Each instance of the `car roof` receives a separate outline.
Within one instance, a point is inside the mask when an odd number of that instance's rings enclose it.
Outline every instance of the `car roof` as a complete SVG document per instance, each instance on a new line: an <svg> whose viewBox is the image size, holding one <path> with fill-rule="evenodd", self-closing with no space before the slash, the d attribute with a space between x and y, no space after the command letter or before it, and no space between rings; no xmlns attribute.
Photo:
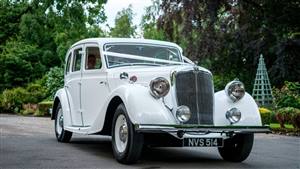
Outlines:
<svg viewBox="0 0 300 169"><path fill-rule="evenodd" d="M135 43L139 43L154 44L163 45L175 47L180 49L180 52L182 52L182 51L181 47L174 43L165 41L154 40L150 39L134 38L87 38L89 39L84 39L77 42L71 46L71 48L77 45L85 43L95 43L95 42L101 45L101 46L107 43L122 43L126 42Z"/></svg>

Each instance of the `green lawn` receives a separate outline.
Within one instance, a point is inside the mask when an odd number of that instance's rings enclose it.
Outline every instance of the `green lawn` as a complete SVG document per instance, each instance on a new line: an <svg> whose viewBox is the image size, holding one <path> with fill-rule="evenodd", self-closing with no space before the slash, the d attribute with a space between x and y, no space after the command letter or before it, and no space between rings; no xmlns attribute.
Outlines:
<svg viewBox="0 0 300 169"><path fill-rule="evenodd" d="M270 126L272 128L280 128L280 127L279 123L271 123ZM295 128L290 124L285 124L286 129L287 128L291 128L289 129Z"/></svg>

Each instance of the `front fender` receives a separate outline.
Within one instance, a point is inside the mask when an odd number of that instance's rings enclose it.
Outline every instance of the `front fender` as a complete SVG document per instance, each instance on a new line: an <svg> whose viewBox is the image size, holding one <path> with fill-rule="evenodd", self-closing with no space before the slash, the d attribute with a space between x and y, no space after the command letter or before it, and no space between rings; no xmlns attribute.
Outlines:
<svg viewBox="0 0 300 169"><path fill-rule="evenodd" d="M65 89L64 88L60 88L56 93L54 97L54 103L52 111L53 118L56 111L56 109L58 102L60 102L63 112L64 122L64 126L70 126L72 125L71 120L71 115L69 103L68 98L68 96Z"/></svg>
<svg viewBox="0 0 300 169"><path fill-rule="evenodd" d="M119 96L123 101L127 110L128 114L129 117L132 123L137 124L176 124L176 122L172 114L165 106L162 100L160 99L156 99L150 95L149 90L147 87L137 84L127 84L129 85L125 85L121 86L114 91L113 90L112 98L115 96Z"/></svg>
<svg viewBox="0 0 300 169"><path fill-rule="evenodd" d="M217 92L214 97L215 101L214 121L214 125L219 126L230 125L230 122L226 119L225 115L226 111L232 108L238 108L241 112L241 120L233 125L242 126L262 126L261 119L257 104L256 103L254 99L246 92L244 97L240 100L236 102L234 102L230 99L229 99L224 90Z"/></svg>
<svg viewBox="0 0 300 169"><path fill-rule="evenodd" d="M118 97L121 99L125 106L130 120L133 124L176 124L176 121L172 114L165 106L161 99L156 99L151 96L148 88L139 84L125 84L120 86L111 92L109 96L106 98L106 102L101 110L101 112L96 118L95 122L92 127L89 133L93 133L101 131L103 129L105 121L106 117L109 117L108 113L115 113L107 111L111 101L115 98ZM106 113L103 118L103 113ZM114 115L110 115L111 117Z"/></svg>

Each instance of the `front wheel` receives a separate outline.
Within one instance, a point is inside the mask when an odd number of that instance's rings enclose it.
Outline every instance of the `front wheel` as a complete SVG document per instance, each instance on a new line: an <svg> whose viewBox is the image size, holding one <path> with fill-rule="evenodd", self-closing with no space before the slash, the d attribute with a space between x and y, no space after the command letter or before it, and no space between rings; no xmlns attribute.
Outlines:
<svg viewBox="0 0 300 169"><path fill-rule="evenodd" d="M224 160L234 162L241 162L245 160L249 155L252 149L254 138L254 134L252 133L250 134L237 134L235 135L231 138L225 140L224 142L224 146L218 149L220 154Z"/></svg>
<svg viewBox="0 0 300 169"><path fill-rule="evenodd" d="M118 162L126 164L130 164L134 163L139 159L143 146L143 135L140 133L135 132L134 129L133 124L131 123L129 118L125 107L124 104L120 104L117 108L114 115L112 127L112 145L113 153L115 157Z"/></svg>
<svg viewBox="0 0 300 169"><path fill-rule="evenodd" d="M55 133L56 137L59 142L69 142L72 136L72 132L64 130L63 119L63 112L60 102L56 110L55 123Z"/></svg>

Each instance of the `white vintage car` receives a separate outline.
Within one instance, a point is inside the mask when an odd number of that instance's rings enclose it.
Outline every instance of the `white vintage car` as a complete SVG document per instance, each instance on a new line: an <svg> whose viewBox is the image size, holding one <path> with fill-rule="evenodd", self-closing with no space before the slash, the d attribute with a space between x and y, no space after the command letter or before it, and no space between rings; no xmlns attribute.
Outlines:
<svg viewBox="0 0 300 169"><path fill-rule="evenodd" d="M213 79L210 71L196 65L186 57L182 56L182 49L177 45L173 43L153 40L139 39L109 38L94 38L82 40L71 46L67 53L63 88L57 91L54 100L53 112L51 117L55 122L55 132L58 142L69 142L73 133L108 135L112 136L112 147L114 156L119 162L129 164L137 161L144 146L217 147L221 156L227 161L240 162L246 159L251 151L255 133L265 133L269 131L268 127L262 126L261 120L257 105L251 96L245 91L243 83L237 80L228 83L224 90L214 93Z"/></svg>

